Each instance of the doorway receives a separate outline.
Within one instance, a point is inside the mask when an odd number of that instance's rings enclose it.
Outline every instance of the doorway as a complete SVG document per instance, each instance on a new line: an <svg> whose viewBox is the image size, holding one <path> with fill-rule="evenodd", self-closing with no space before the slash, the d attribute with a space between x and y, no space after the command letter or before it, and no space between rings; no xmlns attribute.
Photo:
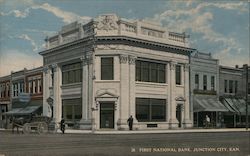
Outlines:
<svg viewBox="0 0 250 156"><path fill-rule="evenodd" d="M104 102L100 104L100 128L108 128L113 129L114 127L114 103L110 102Z"/></svg>
<svg viewBox="0 0 250 156"><path fill-rule="evenodd" d="M176 118L179 122L178 127L181 127L182 123L182 105L178 104L176 110Z"/></svg>

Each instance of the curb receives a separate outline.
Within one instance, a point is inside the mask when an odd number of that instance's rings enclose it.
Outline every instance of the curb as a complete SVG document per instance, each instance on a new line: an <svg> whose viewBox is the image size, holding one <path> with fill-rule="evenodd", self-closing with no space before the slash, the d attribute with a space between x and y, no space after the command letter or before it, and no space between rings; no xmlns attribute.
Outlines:
<svg viewBox="0 0 250 156"><path fill-rule="evenodd" d="M68 134L163 134L180 133L209 133L226 132L249 132L250 134L250 129L247 130L242 128L238 128L240 129L193 129L175 130L140 130L128 131L124 131L106 130L107 131L98 130L94 131L90 130L78 130L66 129L65 133ZM0 133L2 131L11 131L11 129L0 129ZM53 134L55 134L61 133L61 131L59 129L58 131ZM54 133L50 133L52 134Z"/></svg>

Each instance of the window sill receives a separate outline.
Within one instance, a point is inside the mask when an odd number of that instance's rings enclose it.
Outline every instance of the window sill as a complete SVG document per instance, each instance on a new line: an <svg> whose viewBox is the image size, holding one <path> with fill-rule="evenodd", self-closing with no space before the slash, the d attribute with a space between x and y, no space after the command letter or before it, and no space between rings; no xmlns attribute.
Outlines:
<svg viewBox="0 0 250 156"><path fill-rule="evenodd" d="M136 81L136 85L137 84L141 85L139 84L146 85L153 85L162 86L166 86L169 84L165 83L158 83L150 82L146 82Z"/></svg>
<svg viewBox="0 0 250 156"><path fill-rule="evenodd" d="M100 83L119 83L121 81L119 80L96 80L93 82Z"/></svg>

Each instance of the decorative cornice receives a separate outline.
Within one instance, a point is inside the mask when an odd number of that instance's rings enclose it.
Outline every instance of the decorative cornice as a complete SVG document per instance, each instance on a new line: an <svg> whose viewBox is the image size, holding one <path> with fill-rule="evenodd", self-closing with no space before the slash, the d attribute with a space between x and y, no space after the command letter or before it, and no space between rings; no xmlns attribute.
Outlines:
<svg viewBox="0 0 250 156"><path fill-rule="evenodd" d="M128 56L126 55L121 55L119 56L120 60L121 65L122 64L126 64L128 60Z"/></svg>

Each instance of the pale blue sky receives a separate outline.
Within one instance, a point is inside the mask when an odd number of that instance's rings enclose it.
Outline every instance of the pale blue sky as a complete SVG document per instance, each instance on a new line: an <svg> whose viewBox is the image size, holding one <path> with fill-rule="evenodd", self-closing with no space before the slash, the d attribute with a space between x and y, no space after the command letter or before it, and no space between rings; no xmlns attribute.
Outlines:
<svg viewBox="0 0 250 156"><path fill-rule="evenodd" d="M230 66L241 65L245 63L250 64L249 59L249 2L245 1L229 1L221 0L211 1L185 0L187 1L175 0L97 0L7 0L0 0L0 76L8 75L12 71L17 71L25 67L29 69L42 65L42 57L37 53L43 50L45 37L53 35L64 25L68 24L77 20L82 22L86 22L91 18L98 16L99 14L114 13L123 18L132 19L144 19L159 22L170 31L190 33L190 43L191 47L203 52L212 53L214 57L220 59L220 64Z"/></svg>

